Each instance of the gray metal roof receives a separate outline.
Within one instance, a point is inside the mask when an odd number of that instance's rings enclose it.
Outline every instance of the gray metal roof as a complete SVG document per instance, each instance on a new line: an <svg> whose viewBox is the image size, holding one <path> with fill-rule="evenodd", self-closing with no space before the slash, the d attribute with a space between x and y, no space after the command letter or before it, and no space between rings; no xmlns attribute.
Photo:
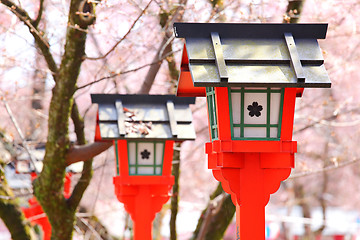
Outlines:
<svg viewBox="0 0 360 240"><path fill-rule="evenodd" d="M192 78L195 87L224 86L244 87L251 86L295 87L299 88L308 87L330 87L331 83L325 68L321 50L316 39L326 38L327 24L245 24L223 23L174 23L175 37L185 38L186 49L189 62L187 66L182 66L182 71L190 71Z"/></svg>
<svg viewBox="0 0 360 240"><path fill-rule="evenodd" d="M192 114L188 104L195 104L195 98L180 98L173 95L131 95L109 94L91 94L92 102L98 104L98 109L100 133L102 139L134 139L157 140L173 140L178 141L191 140L195 140L195 131L192 122Z"/></svg>

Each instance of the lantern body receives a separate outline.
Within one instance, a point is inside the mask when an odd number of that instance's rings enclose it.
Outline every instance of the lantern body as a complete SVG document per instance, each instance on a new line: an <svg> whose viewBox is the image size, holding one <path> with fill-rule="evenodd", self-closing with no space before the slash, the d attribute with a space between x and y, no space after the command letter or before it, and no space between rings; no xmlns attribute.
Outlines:
<svg viewBox="0 0 360 240"><path fill-rule="evenodd" d="M221 182L224 190L230 194L237 211L238 239L247 240L258 240L265 239L265 207L271 194L277 191L281 182L288 177L294 164L294 155L297 149L296 143L292 138L295 104L295 98L301 96L305 87L330 87L331 83L324 67L324 60L317 42L317 38L325 38L327 24L242 24L218 23L214 24L198 23L174 23L175 36L185 39L179 82L177 92L177 96L206 96L207 100L210 142L206 143L205 150L208 156L208 166L213 172L214 177Z"/></svg>
<svg viewBox="0 0 360 240"><path fill-rule="evenodd" d="M128 155L129 171L129 175L147 175L162 176L163 161L164 155L165 142L146 142L128 141Z"/></svg>
<svg viewBox="0 0 360 240"><path fill-rule="evenodd" d="M180 99L170 95L101 95L92 95L92 100L99 104L99 108L95 140L100 141L113 141L115 150L116 166L116 175L113 179L116 195L119 201L123 203L126 210L130 215L134 223L134 240L152 240L152 223L155 215L169 199L169 192L174 183L174 178L171 173L173 150L174 141L181 141L195 139L195 133L191 122L192 118L188 104L194 103L195 98L188 98Z"/></svg>
<svg viewBox="0 0 360 240"><path fill-rule="evenodd" d="M206 144L206 152L208 155L209 168L212 169L216 178L225 181L224 177L230 174L236 174L241 173L237 170L244 168L246 160L254 153L258 153L261 168L266 169L287 169L290 174L290 168L294 166L294 154L296 151L296 142L292 140L292 130L294 115L296 92L296 88L287 88L274 92L278 95L277 104L275 108L277 118L271 119L271 112L271 108L265 108L260 112L264 111L265 118L260 122L250 123L246 121L246 117L251 120L250 114L251 110L245 109L245 105L237 102L231 104L231 98L230 94L234 95L228 88L220 87L216 87L214 95L215 104L210 108L216 108L216 111L209 111L209 130L212 141ZM229 185L229 189L223 189L232 194L234 204L241 202L241 196L245 195L240 193L240 185L242 181L227 181L224 188ZM271 106L271 90L267 90L266 97L254 99L253 97L249 97L253 102L256 101L267 106ZM275 192L280 183L278 181L265 195L266 189L262 198L265 206L269 198L269 194ZM211 122L211 115L217 113L216 129ZM261 129L259 130L245 132L246 128ZM241 116L234 116L234 109L242 109L236 113ZM271 135L271 128L275 128L277 134ZM207 96L208 106L211 104L211 99ZM239 98L244 101L246 94ZM279 179L284 180L283 173ZM249 183L256 179L248 179ZM270 111L265 112L264 109ZM239 120L239 124L235 122ZM247 104L251 106L254 104ZM249 117L245 116L247 113ZM276 187L275 191L272 189Z"/></svg>

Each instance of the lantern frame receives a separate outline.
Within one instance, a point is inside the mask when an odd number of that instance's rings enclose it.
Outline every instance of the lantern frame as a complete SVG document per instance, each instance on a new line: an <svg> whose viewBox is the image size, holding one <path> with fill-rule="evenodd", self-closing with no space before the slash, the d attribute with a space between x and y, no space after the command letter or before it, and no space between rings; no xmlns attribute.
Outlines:
<svg viewBox="0 0 360 240"><path fill-rule="evenodd" d="M174 178L171 174L174 141L180 142L195 139L195 132L192 123L192 116L189 104L195 104L195 98L178 98L172 95L132 95L110 94L91 94L92 102L99 104L97 119L95 141L113 141L115 149L116 169L117 174L113 179L116 195L119 201L123 203L126 210L131 216L134 222L134 240L152 240L152 222L156 214L169 199L169 192L174 183ZM153 159L150 165L145 164L146 158ZM138 158L140 153L144 154L143 161ZM138 150L141 146L145 146L142 153ZM147 171L152 168L152 172ZM160 173L156 170L160 168ZM134 172L130 171L134 168Z"/></svg>
<svg viewBox="0 0 360 240"><path fill-rule="evenodd" d="M208 156L208 168L212 170L214 177L221 182L224 190L231 195L231 199L236 207L237 239L248 240L260 240L265 238L265 208L271 194L277 191L281 182L289 176L294 164L294 155L297 150L297 142L292 140L295 105L295 99L302 96L304 88L330 88L331 84L324 66L324 59L316 39L325 39L328 24L243 24L221 23L174 23L175 37L185 38L181 66L181 71L177 91L177 96L206 96L208 107L208 115L210 142L205 144L205 151ZM255 93L263 89L266 94L266 107L254 100L247 103L250 117L260 117L262 109L266 109L266 121L264 115L253 123L245 122L245 91L255 91L246 89L256 89ZM277 122L273 125L271 114L271 92L280 93ZM240 120L234 118L233 110L235 106L232 100L232 88L240 90ZM262 127L266 129L266 134L254 133L248 136L245 132L246 127ZM239 127L238 134L235 134L234 127ZM277 128L277 133L271 133L272 128ZM262 125L258 125L262 118Z"/></svg>

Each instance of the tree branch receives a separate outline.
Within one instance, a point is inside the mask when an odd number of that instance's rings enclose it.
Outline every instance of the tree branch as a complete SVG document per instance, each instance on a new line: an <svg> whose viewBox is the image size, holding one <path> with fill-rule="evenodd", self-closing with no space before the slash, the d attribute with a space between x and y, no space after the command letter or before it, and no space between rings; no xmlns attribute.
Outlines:
<svg viewBox="0 0 360 240"><path fill-rule="evenodd" d="M81 199L83 194L91 180L92 176L92 158L88 161L84 162L82 174L72 193L70 198L67 201L70 207L75 210L79 203ZM77 143L80 145L84 145L86 142L84 130L84 121L79 112L76 102L74 100L71 112L71 118L73 122L75 131L77 138ZM69 165L69 161L72 159L70 154L71 150L69 150L66 159L66 164Z"/></svg>
<svg viewBox="0 0 360 240"><path fill-rule="evenodd" d="M105 58L112 52L116 49L116 48L130 33L136 24L139 20L145 13L148 8L152 2L154 0L150 0L148 4L145 7L137 18L133 23L126 34L117 42L115 44L107 53L102 56L98 57L86 57L86 59L91 60L97 60Z"/></svg>
<svg viewBox="0 0 360 240"><path fill-rule="evenodd" d="M50 51L50 47L48 42L45 40L40 32L37 28L37 27L33 25L34 21L33 21L25 10L18 6L13 2L10 0L0 0L0 4L1 3L9 8L8 9L16 15L28 28L30 33L31 33L35 40L36 45L38 46L44 57L50 71L52 72L54 80L56 81L56 75L58 71L57 65ZM36 19L35 22L36 24Z"/></svg>
<svg viewBox="0 0 360 240"><path fill-rule="evenodd" d="M77 90L85 88L89 86L103 81L106 80L113 78L117 76L134 72L138 71L142 69L153 65L158 64L158 61L154 62L152 62L141 66L136 68L123 71L118 72L106 77L103 77L99 79L95 80L94 81L83 85L79 87L77 87ZM172 52L171 52L166 55L165 54L161 60L161 61L163 60L171 54L175 53L182 50L177 50Z"/></svg>
<svg viewBox="0 0 360 240"><path fill-rule="evenodd" d="M308 176L321 173L339 169L340 168L350 165L351 165L360 161L360 159L355 159L344 162L336 163L333 165L323 168L302 172L292 174L288 179L293 179Z"/></svg>
<svg viewBox="0 0 360 240"><path fill-rule="evenodd" d="M39 11L37 17L32 23L32 25L36 28L37 28L39 24L43 13L44 7L44 0L40 0L39 3Z"/></svg>
<svg viewBox="0 0 360 240"><path fill-rule="evenodd" d="M66 160L66 165L69 165L77 162L84 161L84 162L89 160L106 150L110 147L112 146L112 142L94 142L94 143L78 146L72 146L69 150Z"/></svg>
<svg viewBox="0 0 360 240"><path fill-rule="evenodd" d="M154 82L156 76L161 66L163 59L167 56L172 52L172 39L173 33L172 26L175 21L181 21L182 18L185 11L185 6L188 0L181 0L172 18L168 17L168 18L164 26L165 30L164 38L163 39L152 61L154 63L150 68L141 87L138 92L138 94L148 94Z"/></svg>
<svg viewBox="0 0 360 240"><path fill-rule="evenodd" d="M66 166L76 162L84 161L84 165L81 177L80 178L73 191L71 197L67 201L70 207L75 210L77 207L92 177L92 158L112 146L112 142L97 142L90 144L85 145L86 141L84 131L84 121L79 112L77 105L74 100L71 115L73 121L76 135L77 137L77 143L81 146L74 146L69 149L66 159Z"/></svg>
<svg viewBox="0 0 360 240"><path fill-rule="evenodd" d="M7 102L3 96L2 101L9 116L22 142L24 148L26 152L29 156L29 158L34 168L36 174L39 174L39 170L36 168L36 164L35 163L36 159L34 157L31 153L29 147L23 134L12 112L10 107Z"/></svg>

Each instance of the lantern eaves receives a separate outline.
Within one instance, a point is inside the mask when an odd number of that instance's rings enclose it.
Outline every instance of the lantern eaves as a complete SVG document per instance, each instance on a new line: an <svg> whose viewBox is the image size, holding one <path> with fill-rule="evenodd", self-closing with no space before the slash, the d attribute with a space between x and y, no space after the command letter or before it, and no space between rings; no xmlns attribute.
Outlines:
<svg viewBox="0 0 360 240"><path fill-rule="evenodd" d="M92 103L98 103L98 126L100 129L101 140L108 140L124 139L133 140L144 140L148 141L161 140L173 140L177 141L194 140L196 136L192 120L192 115L189 104L195 104L195 98L179 98L173 95L132 95L110 94L91 94Z"/></svg>
<svg viewBox="0 0 360 240"><path fill-rule="evenodd" d="M325 38L328 24L246 24L224 23L174 23L175 36L179 38L185 38L185 44L178 87L178 95L189 90L179 87L190 77L183 77L191 74L192 82L192 87L280 87L307 88L327 88L332 86L324 66L324 60L317 39Z"/></svg>

